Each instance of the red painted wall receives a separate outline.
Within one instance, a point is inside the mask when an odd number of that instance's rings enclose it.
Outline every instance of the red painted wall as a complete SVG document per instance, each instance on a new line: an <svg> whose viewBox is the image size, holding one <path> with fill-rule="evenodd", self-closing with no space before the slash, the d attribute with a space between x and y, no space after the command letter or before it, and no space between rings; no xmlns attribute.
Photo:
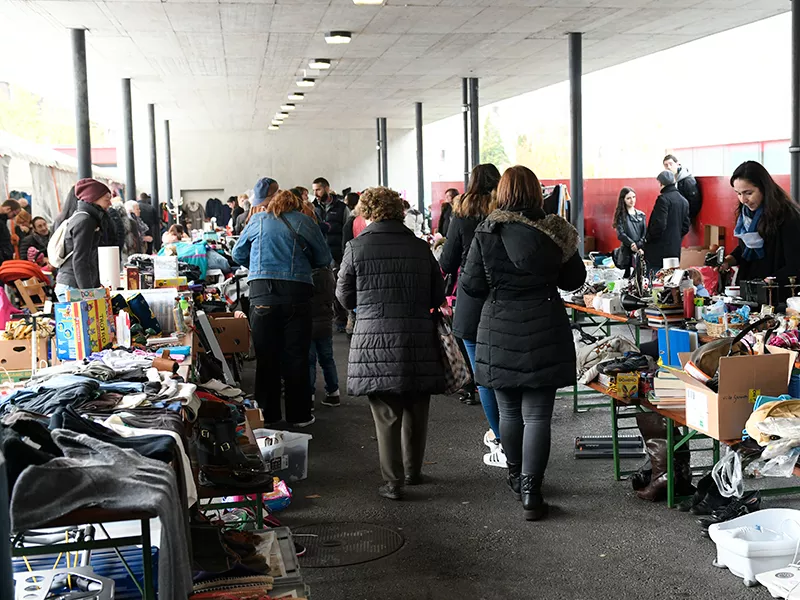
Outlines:
<svg viewBox="0 0 800 600"><path fill-rule="evenodd" d="M592 179L584 181L584 211L585 235L595 237L598 251L610 252L620 244L612 227L613 216L620 189L626 186L634 188L637 195L637 207L649 217L660 190L660 185L655 178L635 178L631 179ZM733 235L735 223L734 213L737 203L735 194L730 186L729 177L697 177L703 198L703 206L690 232L684 239L684 246L702 245L705 225L713 225L726 227L726 249L731 250L737 243ZM438 223L439 205L446 189L453 187L462 190L464 182L433 182L432 187L434 202L432 210L434 224ZM775 181L786 190L790 189L789 175L775 175ZM563 183L569 186L569 180L542 180L543 185Z"/></svg>
<svg viewBox="0 0 800 600"><path fill-rule="evenodd" d="M464 192L464 181L458 182L432 182L431 187L431 197L433 200L431 209L432 221L432 225L435 233L438 224L440 213L440 205L444 198L445 192L447 189L454 188L458 190L460 194Z"/></svg>

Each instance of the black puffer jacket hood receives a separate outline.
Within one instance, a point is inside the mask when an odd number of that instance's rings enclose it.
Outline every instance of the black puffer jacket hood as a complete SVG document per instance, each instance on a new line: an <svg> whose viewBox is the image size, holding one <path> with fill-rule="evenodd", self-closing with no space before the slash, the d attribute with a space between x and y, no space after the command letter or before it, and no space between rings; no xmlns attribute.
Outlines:
<svg viewBox="0 0 800 600"><path fill-rule="evenodd" d="M488 216L480 230L492 233L502 224L521 224L533 228L542 233L556 245L561 254L560 262L565 263L578 250L578 231L564 219L555 215L545 215L542 210L532 209L522 212L497 209ZM554 248L542 239L516 235L513 228L505 228L499 232L509 258L515 266L521 270L531 272L543 261L542 252L546 253L548 258L555 258ZM534 218L529 218L526 214Z"/></svg>

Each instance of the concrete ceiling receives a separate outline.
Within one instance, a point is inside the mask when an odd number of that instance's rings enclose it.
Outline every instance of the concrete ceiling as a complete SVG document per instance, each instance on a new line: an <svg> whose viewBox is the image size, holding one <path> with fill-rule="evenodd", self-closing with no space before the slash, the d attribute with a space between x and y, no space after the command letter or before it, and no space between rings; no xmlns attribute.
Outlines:
<svg viewBox="0 0 800 600"><path fill-rule="evenodd" d="M72 28L87 27L90 59L120 77L131 77L140 95L157 106L160 117L169 118L174 129L264 129L291 91L304 91L307 95L283 127L373 128L375 116L387 116L389 127L413 127L413 102L423 102L426 123L460 112L462 76L480 77L480 102L485 105L567 79L567 32L584 31L584 74L790 10L790 0L387 0L383 6L355 6L351 0L160 1L0 0L0 18ZM332 69L319 74L316 87L301 89L294 84L311 58L332 58ZM353 32L352 42L346 45L326 45L323 33L336 28Z"/></svg>

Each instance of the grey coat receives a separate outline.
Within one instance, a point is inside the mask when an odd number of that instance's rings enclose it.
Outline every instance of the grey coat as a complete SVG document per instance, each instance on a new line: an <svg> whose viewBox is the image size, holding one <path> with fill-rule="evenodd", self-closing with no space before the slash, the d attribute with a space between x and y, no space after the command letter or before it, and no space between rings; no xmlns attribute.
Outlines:
<svg viewBox="0 0 800 600"><path fill-rule="evenodd" d="M382 221L371 224L356 238L347 244L339 273L336 295L343 306L349 310L356 309L358 316L350 346L348 373L348 391L351 396L367 395L381 392L431 394L443 393L445 388L442 360L431 310L439 307L444 301L444 282L438 265L427 243L417 237L400 221Z"/></svg>
<svg viewBox="0 0 800 600"><path fill-rule="evenodd" d="M69 228L66 232L64 242L66 254L72 253L58 272L56 282L74 288L84 289L99 288L100 284L98 251L101 235L100 228L105 211L96 205L79 201L76 212L69 223Z"/></svg>

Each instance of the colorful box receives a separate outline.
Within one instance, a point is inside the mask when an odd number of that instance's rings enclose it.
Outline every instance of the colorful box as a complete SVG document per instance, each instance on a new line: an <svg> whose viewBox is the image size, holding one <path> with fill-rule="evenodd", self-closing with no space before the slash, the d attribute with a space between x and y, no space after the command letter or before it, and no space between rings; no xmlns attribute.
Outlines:
<svg viewBox="0 0 800 600"><path fill-rule="evenodd" d="M155 280L155 289L172 288L179 288L184 287L188 285L188 279L184 275L179 277L161 278Z"/></svg>
<svg viewBox="0 0 800 600"><path fill-rule="evenodd" d="M127 285L127 290L136 290L140 289L140 272L138 267L127 266L125 270Z"/></svg>
<svg viewBox="0 0 800 600"><path fill-rule="evenodd" d="M62 360L81 360L92 353L92 341L90 335L89 309L88 302L59 303L54 306L56 326L56 341L57 357Z"/></svg>
<svg viewBox="0 0 800 600"><path fill-rule="evenodd" d="M98 300L104 299L108 296L108 292L106 288L79 289L69 288L66 294L67 298L67 302L76 302Z"/></svg>
<svg viewBox="0 0 800 600"><path fill-rule="evenodd" d="M640 374L637 372L630 372L628 373L617 373L616 378L617 392L624 398L632 398L634 399L639 397L639 388Z"/></svg>

